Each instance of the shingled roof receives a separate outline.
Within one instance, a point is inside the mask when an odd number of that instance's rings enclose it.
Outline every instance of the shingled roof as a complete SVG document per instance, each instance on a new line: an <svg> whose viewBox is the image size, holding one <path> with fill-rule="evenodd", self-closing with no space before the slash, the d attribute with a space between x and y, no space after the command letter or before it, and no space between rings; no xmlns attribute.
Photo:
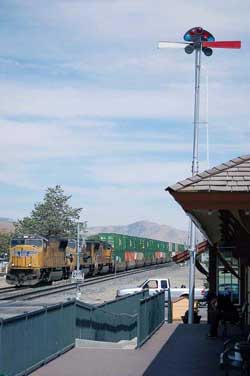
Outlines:
<svg viewBox="0 0 250 376"><path fill-rule="evenodd" d="M167 188L166 190L170 191L183 192L209 192L213 191L222 192L250 192L250 154L248 155L242 156L231 160L225 163L219 165L213 168L193 176L185 180L179 182L174 185Z"/></svg>

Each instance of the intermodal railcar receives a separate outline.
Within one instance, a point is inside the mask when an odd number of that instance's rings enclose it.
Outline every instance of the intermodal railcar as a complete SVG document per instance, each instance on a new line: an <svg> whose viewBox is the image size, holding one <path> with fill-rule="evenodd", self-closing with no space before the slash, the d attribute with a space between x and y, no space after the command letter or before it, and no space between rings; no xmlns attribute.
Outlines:
<svg viewBox="0 0 250 376"><path fill-rule="evenodd" d="M113 233L100 233L95 236L102 241L106 241L112 246L113 250L113 263L114 267L117 271L121 271L136 268L168 262L172 259L171 258L170 243L163 241L146 238ZM93 237L89 238L93 240Z"/></svg>

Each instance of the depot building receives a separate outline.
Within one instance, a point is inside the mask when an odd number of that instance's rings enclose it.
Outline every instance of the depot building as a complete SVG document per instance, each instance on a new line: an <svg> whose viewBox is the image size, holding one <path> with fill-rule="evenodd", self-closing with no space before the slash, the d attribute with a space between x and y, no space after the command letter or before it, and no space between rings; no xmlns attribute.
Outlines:
<svg viewBox="0 0 250 376"><path fill-rule="evenodd" d="M179 182L174 185L167 188L166 189L182 207L187 214L191 217L199 229L207 239L209 252L209 264L208 277L210 290L217 294L222 293L227 289L231 289L233 302L236 304L250 303L250 155L246 155L231 160ZM249 309L246 322L250 322Z"/></svg>

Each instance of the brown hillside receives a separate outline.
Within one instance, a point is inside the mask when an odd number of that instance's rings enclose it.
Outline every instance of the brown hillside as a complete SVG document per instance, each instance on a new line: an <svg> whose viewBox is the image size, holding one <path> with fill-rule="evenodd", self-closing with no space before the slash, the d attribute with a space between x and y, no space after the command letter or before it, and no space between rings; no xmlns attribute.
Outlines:
<svg viewBox="0 0 250 376"><path fill-rule="evenodd" d="M14 227L13 223L9 222L5 222L7 223L0 223L0 232L3 233L9 233L14 231Z"/></svg>

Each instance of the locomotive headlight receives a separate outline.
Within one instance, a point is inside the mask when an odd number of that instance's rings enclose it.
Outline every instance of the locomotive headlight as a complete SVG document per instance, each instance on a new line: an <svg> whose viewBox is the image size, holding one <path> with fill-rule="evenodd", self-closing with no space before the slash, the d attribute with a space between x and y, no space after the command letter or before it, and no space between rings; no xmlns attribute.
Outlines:
<svg viewBox="0 0 250 376"><path fill-rule="evenodd" d="M12 262L12 266L15 266L14 262L13 264Z"/></svg>
<svg viewBox="0 0 250 376"><path fill-rule="evenodd" d="M28 267L31 267L33 265L30 263L29 262Z"/></svg>

